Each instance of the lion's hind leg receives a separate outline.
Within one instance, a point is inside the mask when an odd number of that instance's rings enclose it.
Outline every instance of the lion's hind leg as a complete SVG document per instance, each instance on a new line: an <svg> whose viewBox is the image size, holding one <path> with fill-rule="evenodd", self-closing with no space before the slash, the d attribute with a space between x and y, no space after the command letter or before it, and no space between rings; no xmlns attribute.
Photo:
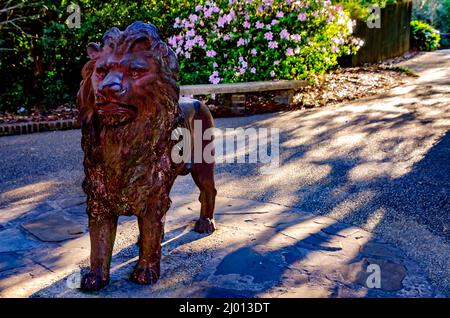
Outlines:
<svg viewBox="0 0 450 318"><path fill-rule="evenodd" d="M216 230L214 219L215 198L217 193L215 186L214 177L214 164L203 163L193 164L193 166L191 174L196 184L200 188L200 193L199 200L201 204L201 211L199 220L197 220L194 230L200 233L212 233Z"/></svg>

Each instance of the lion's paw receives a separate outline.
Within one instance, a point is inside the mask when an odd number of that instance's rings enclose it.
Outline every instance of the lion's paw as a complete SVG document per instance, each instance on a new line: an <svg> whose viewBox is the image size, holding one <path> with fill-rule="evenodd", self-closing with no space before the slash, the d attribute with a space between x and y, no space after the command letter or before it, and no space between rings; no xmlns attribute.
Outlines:
<svg viewBox="0 0 450 318"><path fill-rule="evenodd" d="M160 272L159 265L140 265L138 264L130 276L130 280L137 284L143 285L147 285L156 283L159 278L160 274Z"/></svg>
<svg viewBox="0 0 450 318"><path fill-rule="evenodd" d="M194 230L199 233L206 233L210 234L214 232L216 229L214 220L212 219L201 217L200 217L195 224Z"/></svg>
<svg viewBox="0 0 450 318"><path fill-rule="evenodd" d="M82 277L81 284L80 288L85 291L97 291L101 289L109 284L109 278L105 278L93 272L89 272Z"/></svg>

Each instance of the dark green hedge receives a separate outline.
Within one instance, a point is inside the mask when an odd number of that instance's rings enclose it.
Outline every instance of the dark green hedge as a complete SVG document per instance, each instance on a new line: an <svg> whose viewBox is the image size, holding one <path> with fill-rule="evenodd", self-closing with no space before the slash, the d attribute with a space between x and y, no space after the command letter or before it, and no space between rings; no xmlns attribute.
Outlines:
<svg viewBox="0 0 450 318"><path fill-rule="evenodd" d="M21 106L28 110L35 109L46 109L55 107L65 103L73 103L80 81L80 70L87 59L86 54L86 44L90 41L100 41L104 32L112 26L123 28L136 20L142 20L155 24L158 28L162 37L166 40L173 24L175 13L181 10L191 10L194 5L194 1L180 0L113 1L81 0L76 2L81 8L81 28L68 28L65 22L69 14L65 11L70 2L45 0L32 2L28 1L25 7L20 7L11 13L10 19L21 18L10 23L4 23L7 18L5 14L0 14L0 43L0 77L2 81L0 88L0 111L9 111L16 112ZM11 1L10 6L21 4L21 0Z"/></svg>
<svg viewBox="0 0 450 318"><path fill-rule="evenodd" d="M151 22L157 26L163 39L167 40L173 31L173 25L176 17L195 10L195 6L205 3L205 0L145 0L135 1L123 0L119 1L79 0L75 1L81 8L81 28L69 29L65 22L69 14L66 10L71 1L63 0L8 0L9 6L17 6L9 12L0 11L0 77L2 82L0 86L0 111L15 112L22 107L28 111L35 109L50 109L66 103L72 104L80 82L80 71L86 60L85 45L90 41L99 41L106 30L113 26L123 28L136 20ZM341 0L332 3L345 2L345 7L365 6L369 3L383 3L390 0ZM14 23L5 23L8 18Z"/></svg>

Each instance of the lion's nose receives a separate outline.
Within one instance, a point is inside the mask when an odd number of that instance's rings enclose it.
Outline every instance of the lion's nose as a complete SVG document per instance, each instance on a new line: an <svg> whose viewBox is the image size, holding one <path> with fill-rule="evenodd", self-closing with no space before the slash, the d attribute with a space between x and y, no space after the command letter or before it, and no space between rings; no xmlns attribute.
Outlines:
<svg viewBox="0 0 450 318"><path fill-rule="evenodd" d="M112 98L120 97L123 91L121 83L121 79L119 75L112 74L108 74L107 76L99 86L98 89L98 93L106 97L114 97Z"/></svg>

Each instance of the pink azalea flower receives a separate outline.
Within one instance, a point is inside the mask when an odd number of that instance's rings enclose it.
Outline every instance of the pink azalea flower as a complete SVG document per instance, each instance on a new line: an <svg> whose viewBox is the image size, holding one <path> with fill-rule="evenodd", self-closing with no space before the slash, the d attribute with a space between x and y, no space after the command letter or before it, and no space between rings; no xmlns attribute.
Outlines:
<svg viewBox="0 0 450 318"><path fill-rule="evenodd" d="M208 9L204 11L204 15L206 19L207 18L211 16L213 12L212 8L208 8Z"/></svg>
<svg viewBox="0 0 450 318"><path fill-rule="evenodd" d="M182 22L183 27L187 29L188 28L193 28L194 26L194 24L190 22L185 20L184 18Z"/></svg>
<svg viewBox="0 0 450 318"><path fill-rule="evenodd" d="M256 74L256 68L254 67L252 67L250 71L251 73Z"/></svg>
<svg viewBox="0 0 450 318"><path fill-rule="evenodd" d="M188 59L190 59L191 55L189 52L185 52L185 57Z"/></svg>
<svg viewBox="0 0 450 318"><path fill-rule="evenodd" d="M273 33L271 32L267 32L264 34L264 38L269 41L273 39Z"/></svg>
<svg viewBox="0 0 450 318"><path fill-rule="evenodd" d="M283 39L289 39L290 35L288 31L285 29L283 29L280 33L280 38Z"/></svg>
<svg viewBox="0 0 450 318"><path fill-rule="evenodd" d="M245 21L243 25L243 27L249 29L251 26L251 24L247 21Z"/></svg>
<svg viewBox="0 0 450 318"><path fill-rule="evenodd" d="M264 27L264 23L263 23L259 21L257 21L255 25L257 29L262 29Z"/></svg>
<svg viewBox="0 0 450 318"><path fill-rule="evenodd" d="M294 34L290 36L291 38L291 40L295 41L299 41L301 40L301 36L298 34Z"/></svg>
<svg viewBox="0 0 450 318"><path fill-rule="evenodd" d="M173 46L171 47L176 47L177 43L176 38L177 37L173 36L169 38L168 41L169 45Z"/></svg>
<svg viewBox="0 0 450 318"><path fill-rule="evenodd" d="M219 83L221 79L220 80L218 71L215 71L210 75L209 80L212 84L216 84L215 85Z"/></svg>
<svg viewBox="0 0 450 318"><path fill-rule="evenodd" d="M273 49L278 47L278 43L275 41L270 41L269 44L269 48L272 48Z"/></svg>
<svg viewBox="0 0 450 318"><path fill-rule="evenodd" d="M329 13L328 20L329 24L330 23L334 20L335 16L331 13Z"/></svg>
<svg viewBox="0 0 450 318"><path fill-rule="evenodd" d="M278 23L279 21L275 19L274 19L271 21L271 25L274 25Z"/></svg>
<svg viewBox="0 0 450 318"><path fill-rule="evenodd" d="M284 17L284 13L282 11L278 11L276 14L276 17L279 18L283 18Z"/></svg>
<svg viewBox="0 0 450 318"><path fill-rule="evenodd" d="M298 16L298 20L303 21L307 20L307 16L306 13L300 13Z"/></svg>
<svg viewBox="0 0 450 318"><path fill-rule="evenodd" d="M251 52L252 55L256 55L257 54L257 50L256 49L252 49Z"/></svg>
<svg viewBox="0 0 450 318"><path fill-rule="evenodd" d="M195 30L193 29L191 29L186 32L186 36L190 37L194 37L195 35Z"/></svg>
<svg viewBox="0 0 450 318"><path fill-rule="evenodd" d="M288 48L286 51L286 56L290 56L294 55L294 50L292 48Z"/></svg>
<svg viewBox="0 0 450 318"><path fill-rule="evenodd" d="M178 16L175 20L174 24L173 25L174 28L178 28L180 23L180 19Z"/></svg>
<svg viewBox="0 0 450 318"><path fill-rule="evenodd" d="M186 49L189 49L193 47L195 43L194 41L189 39L189 40L186 41L185 46Z"/></svg>
<svg viewBox="0 0 450 318"><path fill-rule="evenodd" d="M198 43L202 41L203 40L201 35L196 35L194 38L194 42Z"/></svg>
<svg viewBox="0 0 450 318"><path fill-rule="evenodd" d="M237 45L238 47L241 46L245 45L245 40L242 38L241 38L237 41Z"/></svg>
<svg viewBox="0 0 450 318"><path fill-rule="evenodd" d="M212 57L216 56L216 52L213 50L208 50L206 54L208 57Z"/></svg>
<svg viewBox="0 0 450 318"><path fill-rule="evenodd" d="M190 14L189 19L191 22L196 22L198 20L198 16L194 14Z"/></svg>
<svg viewBox="0 0 450 318"><path fill-rule="evenodd" d="M217 24L219 27L223 28L225 24L227 21L227 19L225 17L219 16Z"/></svg>
<svg viewBox="0 0 450 318"><path fill-rule="evenodd" d="M331 45L331 50L336 53L339 52L339 48L338 47L333 45L332 47Z"/></svg>

